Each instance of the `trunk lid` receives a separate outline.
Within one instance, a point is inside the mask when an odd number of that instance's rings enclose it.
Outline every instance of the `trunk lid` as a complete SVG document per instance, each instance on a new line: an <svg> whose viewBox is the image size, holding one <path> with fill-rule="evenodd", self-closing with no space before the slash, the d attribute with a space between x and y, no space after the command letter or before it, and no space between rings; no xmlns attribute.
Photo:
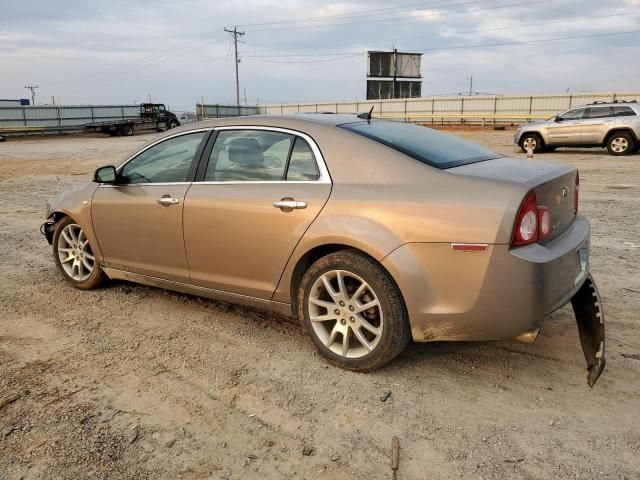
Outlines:
<svg viewBox="0 0 640 480"><path fill-rule="evenodd" d="M546 237L541 243L551 240L562 233L575 220L574 200L577 170L573 167L565 165L534 161L504 158L490 160L456 167L446 170L448 172L492 180L511 182L522 184L535 192L538 205L547 205L551 211L553 229L550 235Z"/></svg>

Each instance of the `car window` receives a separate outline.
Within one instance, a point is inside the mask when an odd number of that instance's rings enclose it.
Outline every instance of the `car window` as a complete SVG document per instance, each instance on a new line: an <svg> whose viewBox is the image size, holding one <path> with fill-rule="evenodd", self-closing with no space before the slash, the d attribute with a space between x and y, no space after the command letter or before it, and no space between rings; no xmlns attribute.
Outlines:
<svg viewBox="0 0 640 480"><path fill-rule="evenodd" d="M174 137L159 143L144 151L124 165L120 173L122 183L129 184L148 183L183 182L188 180L189 171L199 146L207 132L198 132Z"/></svg>
<svg viewBox="0 0 640 480"><path fill-rule="evenodd" d="M581 108L577 109L571 110L559 116L560 120L575 120L580 119L584 116L585 108Z"/></svg>
<svg viewBox="0 0 640 480"><path fill-rule="evenodd" d="M458 137L425 127L407 123L390 121L375 120L370 122L359 122L343 124L338 126L354 133L364 136L412 157L421 162L442 169L501 157L501 155L473 143L462 140Z"/></svg>
<svg viewBox="0 0 640 480"><path fill-rule="evenodd" d="M614 106L613 109L613 115L616 116L635 116L636 112L630 107L626 106Z"/></svg>
<svg viewBox="0 0 640 480"><path fill-rule="evenodd" d="M289 181L310 181L317 180L320 175L315 157L311 148L307 141L300 137L296 137L289 162L286 178Z"/></svg>
<svg viewBox="0 0 640 480"><path fill-rule="evenodd" d="M611 115L611 107L607 106L606 107L602 106L604 107L591 107L589 111L588 118L593 119L593 118L597 118L610 117Z"/></svg>
<svg viewBox="0 0 640 480"><path fill-rule="evenodd" d="M294 136L286 133L248 129L246 130L223 130L218 133L209 160L205 176L205 181L282 181Z"/></svg>

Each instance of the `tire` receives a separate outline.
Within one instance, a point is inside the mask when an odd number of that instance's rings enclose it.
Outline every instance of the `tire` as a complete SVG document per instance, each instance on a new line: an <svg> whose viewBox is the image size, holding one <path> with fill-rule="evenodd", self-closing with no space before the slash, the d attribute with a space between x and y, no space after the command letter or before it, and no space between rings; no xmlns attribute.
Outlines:
<svg viewBox="0 0 640 480"><path fill-rule="evenodd" d="M122 128L122 135L127 136L132 136L134 132L133 126L131 125L129 125Z"/></svg>
<svg viewBox="0 0 640 480"><path fill-rule="evenodd" d="M344 250L324 256L311 265L302 278L297 295L297 316L319 352L337 366L353 371L364 372L382 367L402 352L410 340L410 329L405 306L398 288L386 272L375 261L360 253L352 250ZM331 294L322 279L327 279L332 289ZM365 305L373 306L358 313L357 309ZM346 331L347 355L344 354L345 336ZM344 288L338 288L340 277Z"/></svg>
<svg viewBox="0 0 640 480"><path fill-rule="evenodd" d="M608 140L606 146L609 153L614 156L622 156L632 154L635 150L635 143L633 137L629 133L623 132L619 132L611 135Z"/></svg>
<svg viewBox="0 0 640 480"><path fill-rule="evenodd" d="M521 150L525 153L527 153L527 149L526 145L528 140L534 141L533 152L535 153L539 153L543 151L544 146L541 137L536 133L524 133L520 139L520 143L519 143Z"/></svg>
<svg viewBox="0 0 640 480"><path fill-rule="evenodd" d="M82 229L72 218L67 216L60 220L56 225L52 242L54 258L57 266L67 282L79 289L85 290L94 289L100 286L106 280L106 276L95 259L94 252ZM66 255L76 258L71 262L65 262L60 257ZM76 232L76 236L70 235L69 230ZM69 247L69 253L60 250ZM75 247L81 245L84 240L86 247ZM87 268L88 265L92 265L91 269Z"/></svg>
<svg viewBox="0 0 640 480"><path fill-rule="evenodd" d="M173 129L178 127L180 125L177 122L173 121L169 124L169 129Z"/></svg>

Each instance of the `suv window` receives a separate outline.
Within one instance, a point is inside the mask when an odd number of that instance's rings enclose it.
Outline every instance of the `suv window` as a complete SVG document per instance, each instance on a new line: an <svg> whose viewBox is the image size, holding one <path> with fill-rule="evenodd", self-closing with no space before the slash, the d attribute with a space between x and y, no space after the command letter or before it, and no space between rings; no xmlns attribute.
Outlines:
<svg viewBox="0 0 640 480"><path fill-rule="evenodd" d="M293 150L292 149L287 172L286 179L292 181L310 181L317 180L320 175L315 157L309 144L302 138L296 137Z"/></svg>
<svg viewBox="0 0 640 480"><path fill-rule="evenodd" d="M585 108L581 108L577 109L571 110L557 117L560 119L564 121L569 120L576 120L581 119L584 115L586 109Z"/></svg>
<svg viewBox="0 0 640 480"><path fill-rule="evenodd" d="M603 107L605 106L601 107L591 107L589 111L588 118L592 119L593 118L597 118L610 117L611 115L611 107L609 106Z"/></svg>
<svg viewBox="0 0 640 480"><path fill-rule="evenodd" d="M630 107L626 106L613 106L613 116L636 116L636 112Z"/></svg>
<svg viewBox="0 0 640 480"><path fill-rule="evenodd" d="M120 173L122 183L129 184L148 183L187 182L190 168L200 145L207 132L198 132L174 137L161 142L144 151L124 165Z"/></svg>
<svg viewBox="0 0 640 480"><path fill-rule="evenodd" d="M286 164L294 137L286 133L246 129L248 130L224 130L219 132L210 156L205 176L205 181L283 181Z"/></svg>

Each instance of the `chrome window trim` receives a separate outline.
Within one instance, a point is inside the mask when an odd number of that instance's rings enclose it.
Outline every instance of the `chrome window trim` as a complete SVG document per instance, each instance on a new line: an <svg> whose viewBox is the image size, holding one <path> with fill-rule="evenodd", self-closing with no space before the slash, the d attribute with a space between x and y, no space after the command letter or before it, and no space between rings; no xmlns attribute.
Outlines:
<svg viewBox="0 0 640 480"><path fill-rule="evenodd" d="M212 128L216 131L235 130L257 130L278 132L300 137L306 141L311 147L320 175L317 180L301 181L276 180L270 181L262 180L258 181L254 180L244 181L210 181L192 182L195 184L210 184L214 185L223 184L276 184L280 183L293 184L305 184L310 183L331 184L331 178L325 161L318 146L313 138L302 132L295 130L286 128L255 125L235 125L233 126L221 126Z"/></svg>

